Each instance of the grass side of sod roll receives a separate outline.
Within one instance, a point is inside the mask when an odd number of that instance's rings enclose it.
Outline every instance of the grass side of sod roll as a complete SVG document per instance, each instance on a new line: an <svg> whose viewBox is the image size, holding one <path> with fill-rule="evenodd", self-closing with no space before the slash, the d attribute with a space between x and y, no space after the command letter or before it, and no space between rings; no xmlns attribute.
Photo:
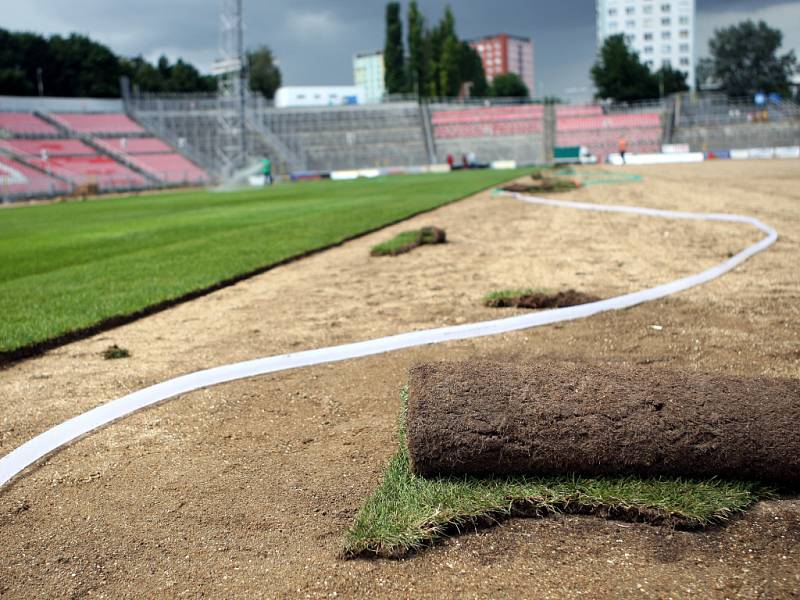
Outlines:
<svg viewBox="0 0 800 600"><path fill-rule="evenodd" d="M494 479L462 478L422 478L410 472L405 434L407 391L403 389L401 414L397 435L399 448L389 463L379 486L357 513L354 524L346 534L343 551L345 557L370 556L388 558L398 558L427 546L439 538L481 525L490 524L513 514L542 515L553 512L591 514L695 529L722 522L761 499L771 495L771 491L754 483L717 480L696 481L679 479L617 478L592 478L572 476L539 478L525 477Z"/></svg>
<svg viewBox="0 0 800 600"><path fill-rule="evenodd" d="M522 175L523 171L480 170L447 174L402 176L343 182L321 181L228 193L188 191L90 201L14 207L0 211L0 359L17 349L29 347L94 326L108 319L136 314L140 311L336 243L464 197Z"/></svg>

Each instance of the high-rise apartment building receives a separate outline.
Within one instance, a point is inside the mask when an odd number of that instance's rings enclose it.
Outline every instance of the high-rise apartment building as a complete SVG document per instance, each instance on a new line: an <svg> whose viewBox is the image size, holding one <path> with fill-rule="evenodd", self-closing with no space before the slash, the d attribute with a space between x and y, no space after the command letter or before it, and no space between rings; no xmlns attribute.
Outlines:
<svg viewBox="0 0 800 600"><path fill-rule="evenodd" d="M385 83L384 79L385 71L383 55L382 51L374 51L356 54L353 59L354 82L356 87L363 88L366 102L371 103L380 101L384 95L385 91Z"/></svg>
<svg viewBox="0 0 800 600"><path fill-rule="evenodd" d="M607 37L618 34L623 34L629 46L638 53L642 61L655 71L666 65L686 73L688 85L694 90L695 84L695 0L596 0L598 49Z"/></svg>
<svg viewBox="0 0 800 600"><path fill-rule="evenodd" d="M506 73L515 73L521 78L528 88L530 95L535 97L534 64L534 48L532 39L506 34L499 34L470 41L470 46L474 48L481 57L488 83L491 83L495 76Z"/></svg>

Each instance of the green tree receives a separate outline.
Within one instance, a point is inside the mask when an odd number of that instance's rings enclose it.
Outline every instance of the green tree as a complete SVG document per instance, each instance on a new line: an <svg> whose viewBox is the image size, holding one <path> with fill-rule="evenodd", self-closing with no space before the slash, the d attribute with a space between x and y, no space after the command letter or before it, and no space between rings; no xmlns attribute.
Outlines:
<svg viewBox="0 0 800 600"><path fill-rule="evenodd" d="M665 65L660 68L654 75L658 85L659 91L659 96L665 97L675 93L688 91L689 87L686 81L687 75L681 71Z"/></svg>
<svg viewBox="0 0 800 600"><path fill-rule="evenodd" d="M659 96L658 83L656 79L645 64L641 63L638 54L630 49L626 43L623 34L607 37L601 49L599 57L591 70L591 74L596 90L595 98L612 99L619 102L626 102L656 98Z"/></svg>
<svg viewBox="0 0 800 600"><path fill-rule="evenodd" d="M58 67L57 72L50 73L46 81L49 95L64 96L119 97L119 80L122 73L118 57L106 46L96 42L85 36L73 33L67 37L57 35L50 38L50 49Z"/></svg>
<svg viewBox="0 0 800 600"><path fill-rule="evenodd" d="M406 89L405 66L403 39L403 28L400 13L400 2L389 2L386 8L386 38L384 51L385 81L386 91L390 94L403 93Z"/></svg>
<svg viewBox="0 0 800 600"><path fill-rule="evenodd" d="M778 51L782 45L783 35L780 30L771 28L762 20L755 24L751 19L730 27L716 30L714 35L709 42L709 48L713 65L713 77L719 81L723 90L730 96L752 95L756 92L775 92L785 95L789 93L790 78L796 69L796 58L793 51L778 56Z"/></svg>
<svg viewBox="0 0 800 600"><path fill-rule="evenodd" d="M489 94L494 97L513 97L524 98L529 97L530 93L526 85L520 77L514 73L504 73L494 77Z"/></svg>
<svg viewBox="0 0 800 600"><path fill-rule="evenodd" d="M408 10L408 46L409 50L408 65L408 88L410 92L423 95L426 88L428 73L427 69L429 61L424 19L415 0L411 0Z"/></svg>
<svg viewBox="0 0 800 600"><path fill-rule="evenodd" d="M282 74L274 59L272 52L267 46L261 46L255 50L247 53L250 89L261 93L268 99L273 99L276 91L281 86L282 80Z"/></svg>
<svg viewBox="0 0 800 600"><path fill-rule="evenodd" d="M461 42L461 48L459 64L460 68L460 80L470 84L470 96L475 97L486 97L489 93L489 87L486 78L482 60L478 52L466 42Z"/></svg>

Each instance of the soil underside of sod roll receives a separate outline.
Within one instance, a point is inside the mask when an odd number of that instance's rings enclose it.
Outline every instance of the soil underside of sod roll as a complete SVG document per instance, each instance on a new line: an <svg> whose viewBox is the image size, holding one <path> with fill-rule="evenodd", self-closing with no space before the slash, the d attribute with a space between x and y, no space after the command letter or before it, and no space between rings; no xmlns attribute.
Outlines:
<svg viewBox="0 0 800 600"><path fill-rule="evenodd" d="M521 293L517 295L498 295L494 297L489 297L486 302L487 306L500 308L507 307L534 309L543 309L569 307L597 301L598 297L571 289L551 294L540 292Z"/></svg>
<svg viewBox="0 0 800 600"><path fill-rule="evenodd" d="M411 369L409 385L408 439L411 467L419 475L554 475L572 473L594 476L613 475L708 477L757 480L795 487L800 480L800 384L797 380L758 378L746 379L627 366L545 362L522 366L498 363L470 362L424 364Z"/></svg>
<svg viewBox="0 0 800 600"><path fill-rule="evenodd" d="M574 190L579 187L574 181L566 179L554 179L544 178L539 180L531 179L529 183L525 183L521 182L508 184L502 187L503 190L508 192L525 194L530 193L553 193L564 192Z"/></svg>

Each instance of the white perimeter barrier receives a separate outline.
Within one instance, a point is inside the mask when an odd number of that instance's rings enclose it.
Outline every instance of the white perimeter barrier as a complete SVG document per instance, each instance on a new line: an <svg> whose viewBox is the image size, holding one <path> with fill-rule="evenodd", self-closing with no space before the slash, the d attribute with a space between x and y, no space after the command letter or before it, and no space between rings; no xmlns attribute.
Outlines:
<svg viewBox="0 0 800 600"><path fill-rule="evenodd" d="M668 164L695 163L704 162L706 156L701 152L690 152L682 153L674 152L672 153L634 154L630 153L626 153L624 161L619 153L613 153L608 156L608 162L613 165L620 166L625 164L630 165L651 165Z"/></svg>
<svg viewBox="0 0 800 600"><path fill-rule="evenodd" d="M755 254L766 249L777 240L777 231L753 217L716 213L694 213L615 205L601 205L577 202L551 200L517 194L506 194L531 204L590 211L632 214L659 218L750 224L765 233L766 237L722 263L696 274L648 289L582 305L469 324L418 331L365 341L275 356L221 366L181 376L129 394L70 419L37 436L0 459L0 486L4 485L27 467L79 437L137 411L176 396L218 384L290 369L335 362L384 353L407 348L506 333L566 321L584 318L603 312L623 309L671 295L715 279L739 265Z"/></svg>

